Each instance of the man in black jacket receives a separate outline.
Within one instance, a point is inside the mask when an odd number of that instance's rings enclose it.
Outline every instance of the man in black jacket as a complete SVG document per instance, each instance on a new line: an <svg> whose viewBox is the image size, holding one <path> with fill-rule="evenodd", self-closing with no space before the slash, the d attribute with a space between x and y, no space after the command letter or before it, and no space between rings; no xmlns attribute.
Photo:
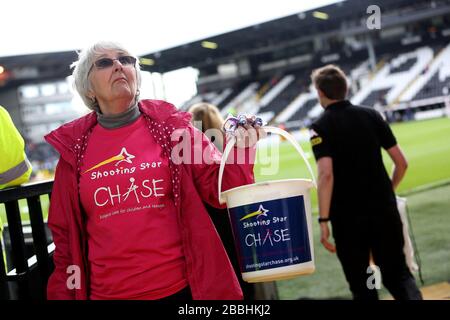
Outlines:
<svg viewBox="0 0 450 320"><path fill-rule="evenodd" d="M389 126L374 108L355 106L345 99L348 88L345 75L338 66L328 65L312 72L311 79L317 91L320 104L324 107L325 111L311 126L310 131L312 148L317 162L318 173L319 220L321 232L321 242L328 251L337 253L354 299L378 299L378 294L370 280L372 272L369 266L370 254L381 273L383 284L397 300L422 299L421 294L407 266L403 250L404 239L394 191L402 179L407 168L407 162ZM385 149L394 163L394 169L391 179L387 174L382 159L381 147ZM328 221L331 221L335 246L330 242Z"/></svg>

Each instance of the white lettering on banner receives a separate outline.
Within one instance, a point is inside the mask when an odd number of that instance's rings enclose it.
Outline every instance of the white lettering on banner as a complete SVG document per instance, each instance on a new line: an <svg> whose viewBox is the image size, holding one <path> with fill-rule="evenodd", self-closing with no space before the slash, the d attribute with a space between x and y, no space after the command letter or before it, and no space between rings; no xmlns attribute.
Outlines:
<svg viewBox="0 0 450 320"><path fill-rule="evenodd" d="M214 148L205 135L203 135L201 131L195 131L192 138L189 130L183 129L175 129L171 135L171 141L176 143L171 152L171 158L173 163L177 165L182 164L207 164L220 163L220 155L214 152ZM253 164L255 159L246 159L246 148L240 147L231 152L226 161L227 164L244 164L248 162Z"/></svg>
<svg viewBox="0 0 450 320"><path fill-rule="evenodd" d="M270 220L268 219L266 220L258 220L251 222L243 222L243 228L245 229L251 227L260 226L265 225L266 226L270 224Z"/></svg>
<svg viewBox="0 0 450 320"><path fill-rule="evenodd" d="M276 260L264 261L256 263L250 264L246 264L246 269L252 269L256 268L259 269L263 267L268 267L273 265L277 265L285 263L291 264L295 263L301 259L297 256L292 256L294 257L290 257L283 259L285 260L280 259Z"/></svg>
<svg viewBox="0 0 450 320"><path fill-rule="evenodd" d="M277 229L272 232L269 228L266 232L263 236L259 232L254 234L252 233L248 234L245 238L245 242L247 246L251 247L252 246L258 247L259 246L263 246L267 243L270 243L270 246L274 246L276 243L280 242L291 241L290 235L287 229Z"/></svg>
<svg viewBox="0 0 450 320"><path fill-rule="evenodd" d="M151 181L147 179L141 182L140 186L135 183L136 181L134 177L131 177L130 180L131 184L127 187L126 192L122 194L119 185L115 186L116 190L112 192L111 187L101 187L97 188L93 195L95 204L99 207L109 204L113 205L121 203L127 201L131 193L134 193L134 198L138 204L140 201L141 197L145 198L154 197L161 197L165 195L164 193L160 193L157 191L165 189L159 185L165 181L162 179L152 179ZM138 193L137 191L141 185L144 190Z"/></svg>
<svg viewBox="0 0 450 320"><path fill-rule="evenodd" d="M242 225L243 229L259 226L267 226L271 224L271 223L274 224L283 223L287 222L287 217L278 217L276 216L272 218L272 220L269 219L263 220L258 219L258 220L250 222L243 222Z"/></svg>
<svg viewBox="0 0 450 320"><path fill-rule="evenodd" d="M287 217L276 217L276 216L272 218L273 223L275 224L279 222L285 222L287 221Z"/></svg>

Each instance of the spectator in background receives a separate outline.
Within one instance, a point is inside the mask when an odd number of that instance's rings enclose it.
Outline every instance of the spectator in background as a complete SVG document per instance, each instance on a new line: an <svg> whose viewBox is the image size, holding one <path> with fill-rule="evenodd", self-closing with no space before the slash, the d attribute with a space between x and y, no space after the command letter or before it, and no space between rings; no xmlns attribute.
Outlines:
<svg viewBox="0 0 450 320"><path fill-rule="evenodd" d="M390 106L387 106L385 110L385 114L386 120L388 123L391 123L396 121L395 117L395 113Z"/></svg>
<svg viewBox="0 0 450 320"><path fill-rule="evenodd" d="M319 220L321 233L321 242L328 251L337 253L354 299L369 300L378 299L377 287L368 285L370 276L369 259L371 252L381 274L383 283L396 300L418 300L423 298L408 267L403 250L404 242L402 224L394 191L406 172L407 162L389 126L373 108L354 106L346 98L348 88L345 75L338 66L328 65L313 71L311 76L313 84L318 92L319 101L325 111L311 126L311 143L318 169ZM392 178L390 179L383 164L381 148L385 149L394 163ZM327 224L331 221L335 246L329 241L330 232Z"/></svg>
<svg viewBox="0 0 450 320"><path fill-rule="evenodd" d="M192 114L192 121L194 125L198 124L202 127L196 127L204 133L210 129L217 129L208 131L213 134L211 137L207 136L222 153L223 151L224 132L222 130L224 120L219 110L216 106L205 102L201 102L203 103L198 103L191 106L188 111Z"/></svg>
<svg viewBox="0 0 450 320"><path fill-rule="evenodd" d="M410 121L414 120L414 112L411 105L411 104L410 100L409 102L406 102L406 106L405 110L404 119L402 120L406 121Z"/></svg>
<svg viewBox="0 0 450 320"><path fill-rule="evenodd" d="M205 203L205 206L217 230L226 250L240 284L244 296L244 300L254 300L255 290L254 285L243 281L240 270L239 263L236 251L230 222L228 216L227 208L222 209L213 207ZM200 130L207 135L207 136L222 153L223 151L223 143L225 134L222 130L224 120L220 113L219 109L214 105L207 103L198 103L191 106L188 111L192 114L192 122Z"/></svg>
<svg viewBox="0 0 450 320"><path fill-rule="evenodd" d="M28 181L32 171L32 167L25 153L25 145L24 140L15 126L9 114L6 109L0 106L0 185L0 189L19 185ZM0 244L3 247L2 237L3 223L0 216ZM5 250L1 251L5 254Z"/></svg>

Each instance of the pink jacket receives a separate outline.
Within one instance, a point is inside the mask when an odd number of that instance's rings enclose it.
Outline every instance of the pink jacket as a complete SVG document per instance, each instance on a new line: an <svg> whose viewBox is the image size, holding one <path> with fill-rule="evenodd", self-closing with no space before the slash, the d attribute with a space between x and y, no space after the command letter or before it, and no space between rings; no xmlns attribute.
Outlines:
<svg viewBox="0 0 450 320"><path fill-rule="evenodd" d="M212 299L242 299L242 292L225 250L202 202L205 201L215 207L222 207L217 200L217 187L219 164L221 154L200 131L192 127L189 113L179 111L172 105L166 102L157 100L143 100L139 102L140 111L146 118L153 136L164 138L158 142L169 154L177 142L170 142L170 133L179 128L186 130L193 136L200 138L202 151L210 154L211 158L216 161L212 164L174 164L171 158L171 172L175 182L173 186L187 269L187 276L193 298L201 300ZM89 299L89 272L87 260L87 240L83 214L81 209L78 191L78 176L79 164L88 141L90 131L97 122L97 115L93 112L64 125L48 134L45 138L61 155L56 169L54 185L52 192L48 222L56 248L54 254L55 269L49 279L47 290L48 299ZM227 163L224 175L223 189L226 190L237 186L254 182L252 163L240 165ZM255 153L253 148L246 150L247 158Z"/></svg>

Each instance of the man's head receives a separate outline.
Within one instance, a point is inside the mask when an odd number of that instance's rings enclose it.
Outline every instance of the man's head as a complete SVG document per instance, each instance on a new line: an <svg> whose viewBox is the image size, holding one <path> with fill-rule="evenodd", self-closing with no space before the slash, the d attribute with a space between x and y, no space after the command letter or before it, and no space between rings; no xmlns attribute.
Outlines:
<svg viewBox="0 0 450 320"><path fill-rule="evenodd" d="M325 108L329 105L335 102L343 100L346 98L348 88L347 81L346 77L344 73L339 67L335 65L330 64L323 67L313 70L311 77L312 82L314 86L318 92L318 96L320 104Z"/></svg>

